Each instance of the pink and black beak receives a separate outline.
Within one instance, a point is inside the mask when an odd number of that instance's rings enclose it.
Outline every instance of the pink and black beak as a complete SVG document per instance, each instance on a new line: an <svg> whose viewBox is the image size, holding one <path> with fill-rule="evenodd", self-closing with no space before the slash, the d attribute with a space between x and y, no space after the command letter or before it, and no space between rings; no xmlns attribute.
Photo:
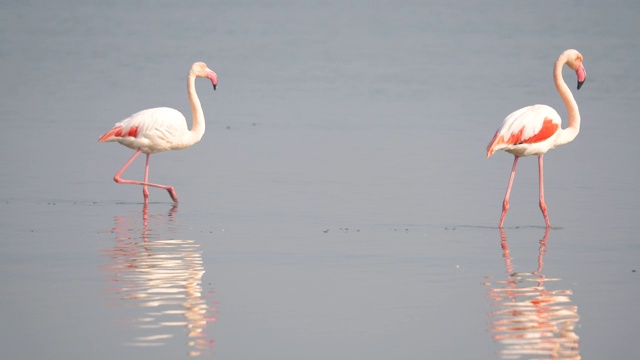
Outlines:
<svg viewBox="0 0 640 360"><path fill-rule="evenodd" d="M577 79L577 89L579 90L582 86L586 79L586 71L582 63L580 63L576 71Z"/></svg>
<svg viewBox="0 0 640 360"><path fill-rule="evenodd" d="M212 83L214 91L216 90L218 81L217 78L217 74L213 71L209 69L207 69L207 77Z"/></svg>

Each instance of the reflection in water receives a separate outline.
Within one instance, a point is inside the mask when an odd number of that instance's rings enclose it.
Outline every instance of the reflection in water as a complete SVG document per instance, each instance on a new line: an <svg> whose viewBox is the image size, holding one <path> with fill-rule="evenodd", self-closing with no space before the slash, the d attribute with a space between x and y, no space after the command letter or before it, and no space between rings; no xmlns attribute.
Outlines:
<svg viewBox="0 0 640 360"><path fill-rule="evenodd" d="M177 334L175 328L186 328L188 351L189 355L196 356L213 347L213 341L204 333L208 323L215 321L216 309L209 307L206 300L202 295L202 277L205 271L199 246L194 240L185 240L171 239L167 234L160 236L157 229L165 228L168 233L175 232L174 216L177 212L177 205L173 206L168 214L149 215L148 204L144 204L142 215L142 226L135 227L134 224L139 224L139 212L134 216L116 216L113 231L117 243L104 251L110 260L110 265L103 267L110 279L111 285L109 289L115 294L114 306L141 307L141 316L130 320L135 328L143 330L143 336L139 336L124 345L133 346L162 346ZM149 226L149 220L155 225L155 230Z"/></svg>
<svg viewBox="0 0 640 360"><path fill-rule="evenodd" d="M574 331L579 318L576 306L571 304L572 290L546 290L546 283L550 281L559 281L560 279L547 277L542 273L543 263L549 232L548 227L540 242L537 271L531 272L515 272L504 231L501 228L501 244L503 251L502 255L506 265L507 279L489 285L489 297L495 310L490 313L489 329L493 334L493 339L504 347L500 352L502 359L580 359L579 338Z"/></svg>

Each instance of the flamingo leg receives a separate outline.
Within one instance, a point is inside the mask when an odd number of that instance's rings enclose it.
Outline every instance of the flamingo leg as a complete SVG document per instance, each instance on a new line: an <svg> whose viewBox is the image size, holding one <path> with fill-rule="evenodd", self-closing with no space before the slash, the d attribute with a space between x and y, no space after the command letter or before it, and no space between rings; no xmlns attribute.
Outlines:
<svg viewBox="0 0 640 360"><path fill-rule="evenodd" d="M543 170L543 155L538 156L539 174L539 205L543 215L547 228L551 227L548 215L547 206L544 200L544 193Z"/></svg>
<svg viewBox="0 0 640 360"><path fill-rule="evenodd" d="M501 220L500 218L499 228L503 228L503 225L506 214L509 208L509 199L517 165L519 158L518 156L514 156L514 160L509 181L505 196L503 203L502 209Z"/></svg>
<svg viewBox="0 0 640 360"><path fill-rule="evenodd" d="M146 154L145 174L144 175L144 183L148 183L149 166L150 162L150 154ZM147 202L149 197L149 193L147 185L143 185L143 196L145 200L145 202Z"/></svg>
<svg viewBox="0 0 640 360"><path fill-rule="evenodd" d="M146 187L149 186L158 188L163 189L168 191L170 196L174 202L178 202L177 195L173 187L169 186L151 183L148 182L149 155L147 153L147 158L145 170L145 181L143 182L122 179L120 178L123 173L130 165L140 154L143 150L137 150L136 152L127 162L116 174L114 177L114 181L118 183L124 184L141 185L143 186L143 193L145 196L145 203L148 199L148 189L146 194L144 191Z"/></svg>

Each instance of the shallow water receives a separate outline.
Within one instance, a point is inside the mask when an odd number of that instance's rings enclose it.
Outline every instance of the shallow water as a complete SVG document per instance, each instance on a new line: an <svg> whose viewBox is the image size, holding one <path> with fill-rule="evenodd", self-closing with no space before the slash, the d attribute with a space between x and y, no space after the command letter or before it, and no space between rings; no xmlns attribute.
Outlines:
<svg viewBox="0 0 640 360"><path fill-rule="evenodd" d="M10 359L135 358L170 359L192 357L292 359L369 358L525 359L530 358L633 358L640 349L633 337L640 321L635 302L640 294L638 275L640 199L635 185L638 179L635 104L639 92L637 3L610 5L594 2L481 3L299 2L294 4L227 2L118 2L113 4L5 2L0 5L2 84L3 162L0 168L0 340L4 356ZM504 232L496 228L512 159L503 152L486 161L483 149L504 116L519 107L545 102L567 117L551 80L551 67L559 52L570 47L583 52L588 79L576 96L582 114L582 130L575 141L545 156L545 192L552 228L547 232L537 204L537 162L531 157L520 162ZM184 80L189 64L202 59L220 75L216 93L206 82L196 84L208 123L203 142L188 150L154 155L151 159L151 180L175 186L181 202L175 207L165 192L151 188L151 203L144 207L140 187L115 184L111 178L131 155L129 148L95 142L112 124L141 109L169 105L189 115ZM124 175L141 179L144 163L139 158ZM573 88L573 75L567 69L564 76Z"/></svg>

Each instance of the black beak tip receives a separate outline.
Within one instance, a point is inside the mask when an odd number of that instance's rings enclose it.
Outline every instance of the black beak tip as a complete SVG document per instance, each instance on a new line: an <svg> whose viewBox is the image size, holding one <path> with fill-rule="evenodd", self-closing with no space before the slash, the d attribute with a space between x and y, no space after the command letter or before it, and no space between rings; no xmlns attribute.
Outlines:
<svg viewBox="0 0 640 360"><path fill-rule="evenodd" d="M579 80L577 84L577 89L579 90L582 86L584 83L584 81L580 82Z"/></svg>
<svg viewBox="0 0 640 360"><path fill-rule="evenodd" d="M217 86L215 83L213 86L214 92L216 90Z"/></svg>

